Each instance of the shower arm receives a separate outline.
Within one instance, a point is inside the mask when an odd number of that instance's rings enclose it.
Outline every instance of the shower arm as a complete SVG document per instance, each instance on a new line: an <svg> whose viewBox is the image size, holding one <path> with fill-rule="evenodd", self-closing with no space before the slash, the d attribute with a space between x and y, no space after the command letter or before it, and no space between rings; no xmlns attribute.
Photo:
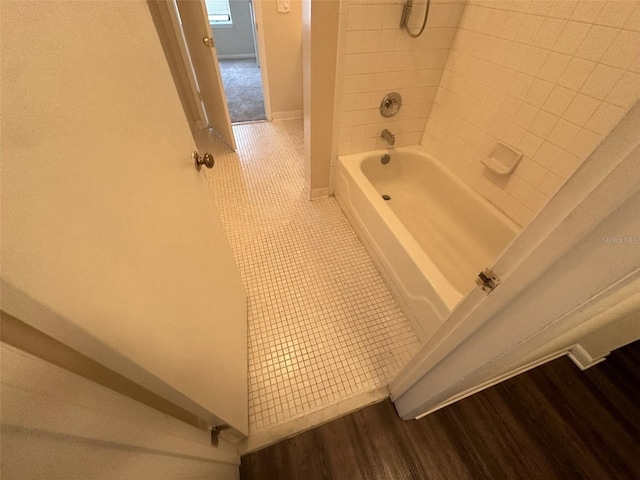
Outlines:
<svg viewBox="0 0 640 480"><path fill-rule="evenodd" d="M425 12L422 25L418 33L413 33L410 29L408 25L411 16L413 5L413 0L407 0L403 8L402 16L401 17L400 28L406 30L406 31L410 37L415 38L419 37L423 32L426 26L427 21L429 13L430 5L430 0L427 0L426 5Z"/></svg>

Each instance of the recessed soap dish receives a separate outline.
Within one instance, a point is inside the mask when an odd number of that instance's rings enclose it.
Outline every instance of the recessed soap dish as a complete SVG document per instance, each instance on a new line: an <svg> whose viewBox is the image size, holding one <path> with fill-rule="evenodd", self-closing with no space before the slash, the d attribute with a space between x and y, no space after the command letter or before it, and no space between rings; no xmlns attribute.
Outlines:
<svg viewBox="0 0 640 480"><path fill-rule="evenodd" d="M481 163L490 170L500 175L507 175L513 172L521 159L523 155L520 151L500 141L493 150L490 157L481 160Z"/></svg>

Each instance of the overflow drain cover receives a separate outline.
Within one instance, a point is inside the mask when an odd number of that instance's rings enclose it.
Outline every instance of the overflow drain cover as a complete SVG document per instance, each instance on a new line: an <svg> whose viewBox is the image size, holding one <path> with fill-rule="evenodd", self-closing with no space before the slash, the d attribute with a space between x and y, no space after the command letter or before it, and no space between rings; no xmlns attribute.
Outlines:
<svg viewBox="0 0 640 480"><path fill-rule="evenodd" d="M382 198L387 201L391 199L391 197L389 195L385 194L381 196L383 197Z"/></svg>

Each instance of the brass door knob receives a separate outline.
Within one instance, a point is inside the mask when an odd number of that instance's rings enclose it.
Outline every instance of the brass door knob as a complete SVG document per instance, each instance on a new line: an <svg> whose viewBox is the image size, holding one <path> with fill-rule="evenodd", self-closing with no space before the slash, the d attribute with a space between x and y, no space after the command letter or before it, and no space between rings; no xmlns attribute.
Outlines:
<svg viewBox="0 0 640 480"><path fill-rule="evenodd" d="M202 158L197 151L193 151L192 156L193 161L194 159L194 165L197 171L200 171L203 165L209 169L213 168L214 164L214 157L209 153L205 153Z"/></svg>

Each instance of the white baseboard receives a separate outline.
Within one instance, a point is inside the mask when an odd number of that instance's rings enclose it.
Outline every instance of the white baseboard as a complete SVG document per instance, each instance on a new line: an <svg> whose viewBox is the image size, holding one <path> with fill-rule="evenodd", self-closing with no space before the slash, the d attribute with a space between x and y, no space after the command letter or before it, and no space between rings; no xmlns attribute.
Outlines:
<svg viewBox="0 0 640 480"><path fill-rule="evenodd" d="M309 192L309 197L311 200L321 198L328 197L329 195L329 187L324 187L326 188L314 189Z"/></svg>
<svg viewBox="0 0 640 480"><path fill-rule="evenodd" d="M218 54L218 59L221 60L244 59L255 59L257 55L253 54Z"/></svg>
<svg viewBox="0 0 640 480"><path fill-rule="evenodd" d="M417 417L419 419L431 413L481 391L548 362L556 359L567 354L575 364L583 371L605 360L605 356L594 358L580 345L576 344L568 349L564 349L548 355L530 363L521 366L513 370L459 394L440 404Z"/></svg>
<svg viewBox="0 0 640 480"><path fill-rule="evenodd" d="M292 111L272 112L272 120L282 120L287 119L302 118L303 116L303 110L296 110Z"/></svg>
<svg viewBox="0 0 640 480"><path fill-rule="evenodd" d="M593 358L588 351L584 349L580 344L576 344L569 350L568 355L575 364L583 371L605 360L607 356L602 356L597 358Z"/></svg>
<svg viewBox="0 0 640 480"><path fill-rule="evenodd" d="M317 411L305 415L299 418L286 423L258 433L250 433L248 437L238 445L238 452L241 456L261 449L333 420L351 413L365 407L385 400L389 395L388 387L384 386L372 391L363 393L341 401Z"/></svg>
<svg viewBox="0 0 640 480"><path fill-rule="evenodd" d="M414 418L418 420L434 412L472 395L502 382L550 361L554 360L569 353L564 348L563 350L550 354L534 361L516 368L509 372L505 373L454 396Z"/></svg>

